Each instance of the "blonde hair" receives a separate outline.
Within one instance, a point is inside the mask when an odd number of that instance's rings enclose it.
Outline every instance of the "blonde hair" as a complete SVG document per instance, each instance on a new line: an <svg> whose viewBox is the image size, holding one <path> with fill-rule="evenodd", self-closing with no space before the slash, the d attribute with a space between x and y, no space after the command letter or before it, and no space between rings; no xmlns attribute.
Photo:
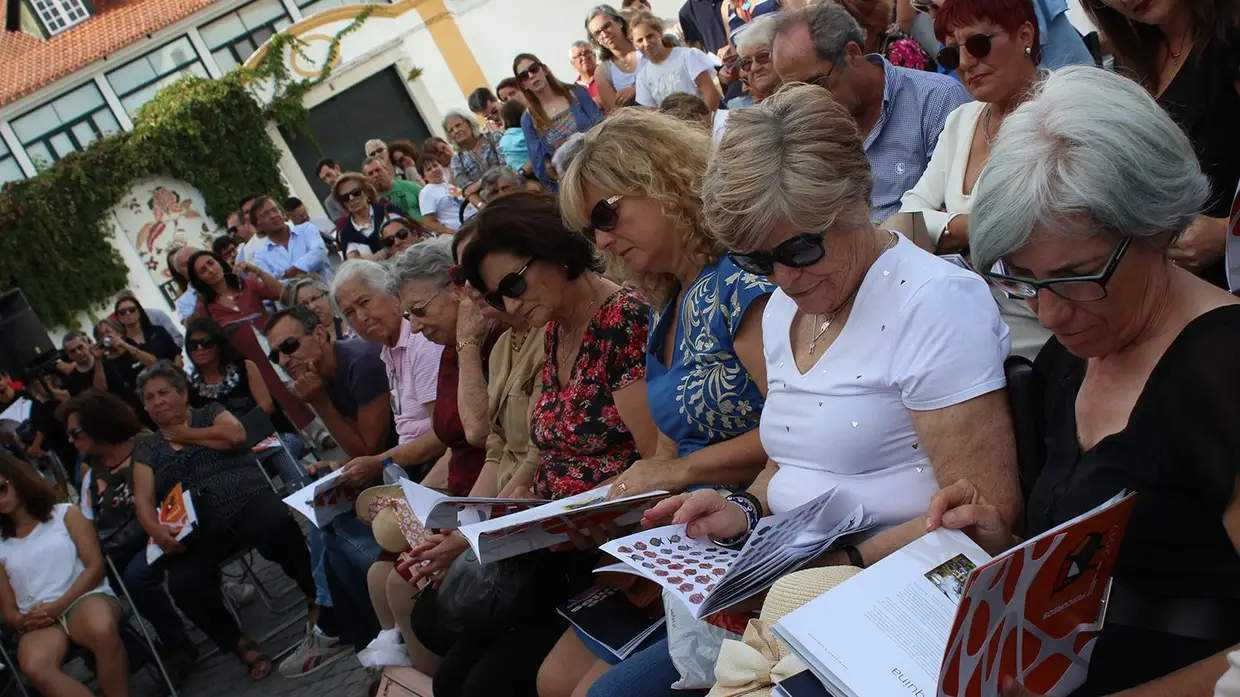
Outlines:
<svg viewBox="0 0 1240 697"><path fill-rule="evenodd" d="M344 204L339 195L340 189L345 183L354 182L359 184L369 203L374 203L378 198L377 191L369 179L364 174L356 172L347 172L340 175L332 187L332 197L339 203Z"/></svg>
<svg viewBox="0 0 1240 697"><path fill-rule="evenodd" d="M855 120L825 89L800 83L788 84L759 104L734 112L729 119L728 129L708 167L702 188L703 209L708 228L725 248L747 251L759 248L778 222L784 219L800 232L820 231L837 226L856 229L869 223L872 173Z"/></svg>
<svg viewBox="0 0 1240 697"><path fill-rule="evenodd" d="M698 263L712 263L724 249L708 232L702 208L701 185L712 146L710 135L700 128L666 115L640 109L622 109L585 134L581 151L573 160L560 182L561 213L568 228L583 230L589 228L591 211L584 192L587 183L605 194L646 196L660 203L665 214L672 220L680 247ZM672 274L634 274L633 279L654 308L661 308L675 293L676 280Z"/></svg>
<svg viewBox="0 0 1240 697"><path fill-rule="evenodd" d="M631 14L628 19L629 29L629 37L632 41L632 35L638 26L643 25L653 28L661 34L665 33L666 27L663 21L652 13L647 11L641 11Z"/></svg>

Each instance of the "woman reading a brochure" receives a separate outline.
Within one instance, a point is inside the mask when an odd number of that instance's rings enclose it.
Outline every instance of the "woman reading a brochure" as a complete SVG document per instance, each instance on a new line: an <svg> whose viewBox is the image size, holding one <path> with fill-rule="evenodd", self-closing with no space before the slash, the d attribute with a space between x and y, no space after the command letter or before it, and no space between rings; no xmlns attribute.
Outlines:
<svg viewBox="0 0 1240 697"><path fill-rule="evenodd" d="M1037 534L1086 512L1124 490L1137 492L1132 516L1116 565L1105 625L1092 654L1087 682L1073 695L1207 695L1226 669L1225 650L1240 641L1240 504L1235 493L1240 466L1240 306L1237 299L1167 260L1166 250L1208 204L1211 189L1188 139L1138 84L1108 72L1073 67L1051 74L1028 101L1008 117L978 188L970 233L971 250L980 269L1003 259L1007 275L988 274L993 284L1025 298L1044 326L1055 334L1035 363L1044 390L1045 458L1030 491L1022 537ZM970 478L947 487L932 503L929 524L964 530L992 554L1017 542L1010 520L996 512L989 494Z"/></svg>
<svg viewBox="0 0 1240 697"><path fill-rule="evenodd" d="M594 489L655 452L657 434L646 399L645 367L648 309L640 294L604 278L593 245L579 232L565 228L556 198L546 195L520 192L491 201L473 220L477 235L463 250L461 265L468 281L494 308L525 317L532 326L543 327L547 360L539 378L542 390L530 413L531 443L541 454L531 493L538 498L561 499ZM562 551L535 552L540 571L533 578L537 598L513 626L468 627L448 632L436 611L436 591L424 590L415 607L412 627L419 640L443 659L434 675L434 693L450 697L535 696L538 668L569 625L556 611L556 606L591 585L597 552Z"/></svg>
<svg viewBox="0 0 1240 697"><path fill-rule="evenodd" d="M278 564L308 597L310 624L318 615L308 549L299 528L282 501L275 495L246 444L246 433L241 423L216 402L197 410L188 406L188 377L169 362L161 361L143 371L137 380L146 411L160 431L136 438L132 456L134 499L140 523L163 554L155 564L167 568L169 587L179 607L224 653L233 653L248 669L253 680L261 680L270 671L271 661L254 641L244 636L222 601L219 568L232 554L252 547L265 558ZM188 537L178 540L172 529L160 522L160 508L167 506L169 493L179 486L189 496L198 519Z"/></svg>
<svg viewBox="0 0 1240 697"><path fill-rule="evenodd" d="M561 208L573 228L592 230L597 245L614 256L651 304L651 330L645 356L648 402L660 434L656 457L639 460L617 478L608 494L614 499L659 490L675 492L706 486L745 486L761 472L767 459L757 429L766 387L762 339L762 313L775 286L764 278L742 271L725 255L723 246L707 231L701 208L701 182L713 146L709 134L684 121L650 111L625 109L588 133L581 151L561 181ZM591 642L570 631L544 663L540 676L540 697L567 697L584 692L602 672L594 694L648 694L666 687L678 678L665 637L609 670L616 658L604 649L593 649L595 662L581 660Z"/></svg>
<svg viewBox="0 0 1240 697"><path fill-rule="evenodd" d="M997 503L1006 521L1019 516L1014 443L1008 411L1003 365L1009 338L984 279L920 250L902 235L875 228L869 220L870 168L854 119L821 87L789 85L758 105L738 111L709 166L703 187L706 220L739 268L769 279L779 287L767 304L762 320L768 389L759 432L770 462L746 492L726 498L711 489L669 499L647 512L647 523L689 523L688 533L740 546L761 516L789 511L837 487L862 503L877 525L870 538L827 555L827 564L866 566L924 534L926 506L940 487L968 478Z"/></svg>

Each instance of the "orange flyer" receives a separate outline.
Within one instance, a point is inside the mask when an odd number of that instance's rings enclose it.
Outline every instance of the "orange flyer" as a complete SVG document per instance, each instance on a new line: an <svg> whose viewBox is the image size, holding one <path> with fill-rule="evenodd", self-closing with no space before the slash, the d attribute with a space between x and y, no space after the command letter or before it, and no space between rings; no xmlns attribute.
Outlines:
<svg viewBox="0 0 1240 697"><path fill-rule="evenodd" d="M1120 497L1016 547L973 570L968 577L953 624L940 673L938 694L948 697L975 697L998 694L1003 678L1012 676L1034 693L1051 697L1068 695L1085 681L1097 634L1102 627L1112 572L1132 510L1135 493Z"/></svg>

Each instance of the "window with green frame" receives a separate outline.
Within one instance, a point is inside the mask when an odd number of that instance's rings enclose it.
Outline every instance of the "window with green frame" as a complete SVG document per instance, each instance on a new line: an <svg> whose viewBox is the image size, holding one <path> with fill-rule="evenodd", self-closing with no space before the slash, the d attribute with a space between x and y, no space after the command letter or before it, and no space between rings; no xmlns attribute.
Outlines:
<svg viewBox="0 0 1240 697"><path fill-rule="evenodd" d="M101 136L121 131L120 124L103 97L102 93L94 82L89 82L12 120L10 124L32 162L40 169L51 165L70 153L82 149Z"/></svg>
<svg viewBox="0 0 1240 697"><path fill-rule="evenodd" d="M278 32L290 26L293 22L280 0L255 0L198 28L221 71L227 72L244 63L257 49Z"/></svg>
<svg viewBox="0 0 1240 697"><path fill-rule="evenodd" d="M188 38L182 36L106 74L106 78L118 97L124 109L131 117L135 116L139 108L153 97L162 88L188 73L208 78L206 69Z"/></svg>

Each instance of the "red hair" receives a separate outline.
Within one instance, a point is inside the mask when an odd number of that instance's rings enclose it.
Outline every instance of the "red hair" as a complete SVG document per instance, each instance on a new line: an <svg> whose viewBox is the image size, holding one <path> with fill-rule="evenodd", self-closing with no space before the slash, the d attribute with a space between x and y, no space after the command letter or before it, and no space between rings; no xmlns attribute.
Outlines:
<svg viewBox="0 0 1240 697"><path fill-rule="evenodd" d="M940 5L935 17L934 28L936 38L941 42L945 42L946 35L952 30L979 22L988 21L993 23L1009 34L1014 35L1024 23L1028 22L1033 27L1033 42L1031 46L1031 56L1035 64L1040 63L1041 52L1038 20L1031 0L947 0Z"/></svg>

